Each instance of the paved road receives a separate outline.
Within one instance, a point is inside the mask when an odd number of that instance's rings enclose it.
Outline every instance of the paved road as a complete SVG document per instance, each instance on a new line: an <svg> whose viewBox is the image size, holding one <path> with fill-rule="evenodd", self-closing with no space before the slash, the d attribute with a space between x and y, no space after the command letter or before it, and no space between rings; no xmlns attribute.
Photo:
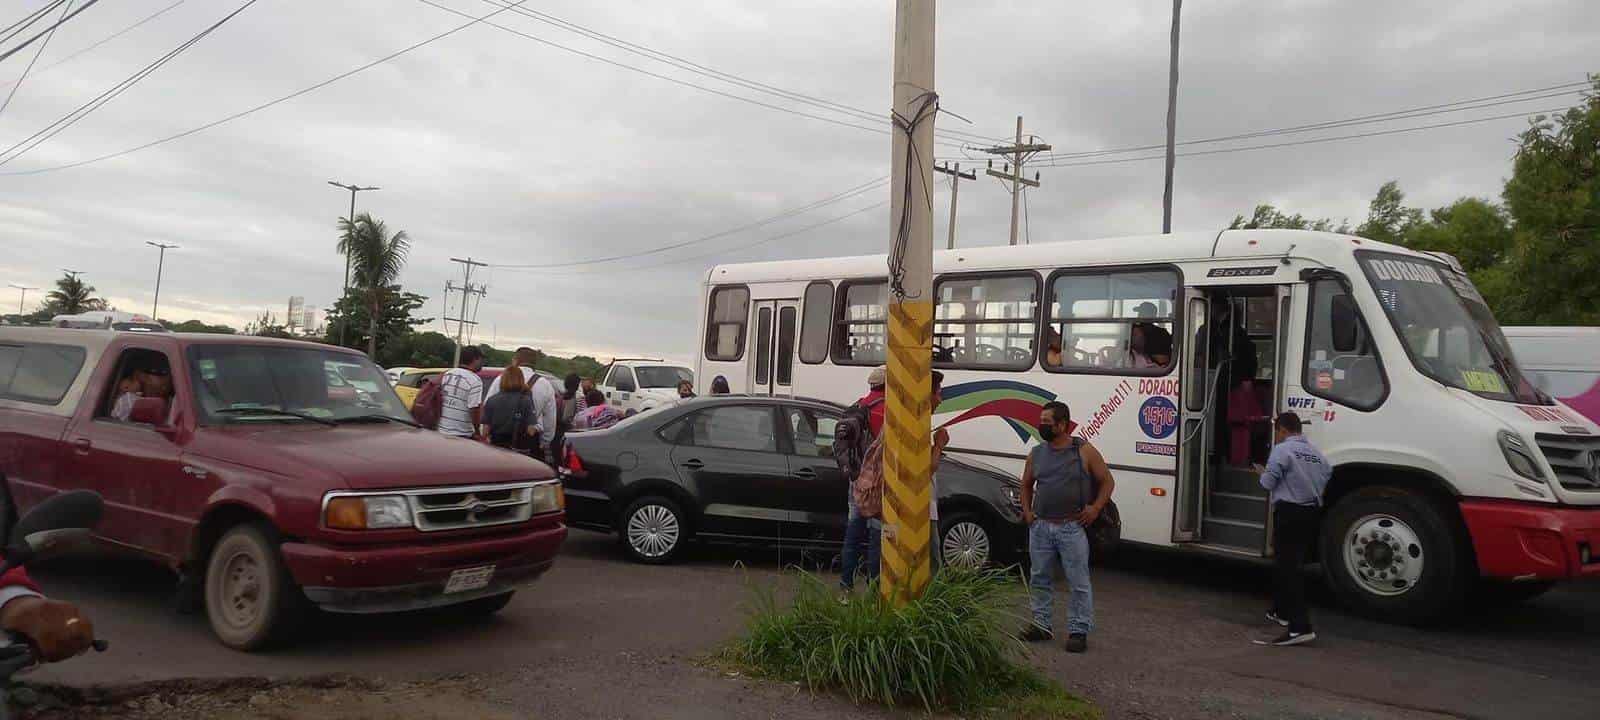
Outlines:
<svg viewBox="0 0 1600 720"><path fill-rule="evenodd" d="M365 618L327 617L314 622L305 641L287 650L253 656L223 649L213 641L202 618L175 616L168 608L170 580L161 570L126 561L64 561L36 572L51 593L84 604L114 649L40 671L33 678L77 684L112 683L190 677L257 676L280 677L342 673L398 679L460 673L494 674L490 699L529 717L728 718L763 717L823 718L863 712L835 698L811 698L789 687L730 679L694 663L739 630L748 585L782 582L780 554L771 550L702 548L680 566L648 567L624 562L608 537L575 530L554 570L492 621L459 621L433 614ZM1095 573L1099 625L1088 656L1070 656L1054 646L1035 648L1031 661L1075 691L1100 703L1109 718L1595 718L1600 709L1600 584L1566 587L1515 610L1481 614L1448 629L1420 630L1369 622L1333 609L1325 593L1317 593L1318 646L1286 649L1255 647L1248 640L1271 631L1260 618L1269 579L1263 569L1164 553L1136 552Z"/></svg>

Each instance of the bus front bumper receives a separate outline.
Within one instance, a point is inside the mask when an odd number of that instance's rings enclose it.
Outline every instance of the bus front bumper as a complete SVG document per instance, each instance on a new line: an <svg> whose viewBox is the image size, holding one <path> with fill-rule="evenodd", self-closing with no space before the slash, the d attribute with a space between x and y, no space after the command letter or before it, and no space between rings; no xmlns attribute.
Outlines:
<svg viewBox="0 0 1600 720"><path fill-rule="evenodd" d="M1557 580L1579 578L1600 578L1600 507L1553 506L1505 500L1462 500L1460 508L1472 541L1481 575L1485 577L1516 580Z"/></svg>

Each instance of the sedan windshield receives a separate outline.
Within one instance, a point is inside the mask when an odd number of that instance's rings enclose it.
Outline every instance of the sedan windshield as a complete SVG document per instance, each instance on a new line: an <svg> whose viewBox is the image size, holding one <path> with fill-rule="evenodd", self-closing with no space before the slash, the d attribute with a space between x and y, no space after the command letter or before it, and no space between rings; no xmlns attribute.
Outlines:
<svg viewBox="0 0 1600 720"><path fill-rule="evenodd" d="M1509 346L1486 303L1466 276L1441 263L1387 253L1360 253L1361 262L1393 326L1418 370L1446 385L1460 388L1490 399L1535 404L1548 404L1552 401L1532 385L1516 365Z"/></svg>
<svg viewBox="0 0 1600 720"><path fill-rule="evenodd" d="M639 386L643 388L675 388L682 380L693 381L693 373L688 368L667 366L636 367Z"/></svg>
<svg viewBox="0 0 1600 720"><path fill-rule="evenodd" d="M387 381L382 370L364 358L346 353L309 348L256 345L206 345L193 346L189 352L192 381L203 421L209 424L324 421L370 421L376 415L410 423L410 416Z"/></svg>

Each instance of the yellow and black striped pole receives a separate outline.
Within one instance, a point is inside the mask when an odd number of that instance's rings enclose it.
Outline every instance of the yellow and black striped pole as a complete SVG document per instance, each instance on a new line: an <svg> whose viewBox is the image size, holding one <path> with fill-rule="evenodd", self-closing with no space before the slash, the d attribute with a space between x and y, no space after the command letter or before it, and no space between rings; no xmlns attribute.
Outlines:
<svg viewBox="0 0 1600 720"><path fill-rule="evenodd" d="M897 0L894 59L894 131L892 150L890 288L888 328L887 395L883 441L886 490L884 502L880 588L886 598L898 605L921 596L931 580L929 511L931 487L930 413L933 300L931 292L932 238L933 134L937 97L934 93L934 0Z"/></svg>

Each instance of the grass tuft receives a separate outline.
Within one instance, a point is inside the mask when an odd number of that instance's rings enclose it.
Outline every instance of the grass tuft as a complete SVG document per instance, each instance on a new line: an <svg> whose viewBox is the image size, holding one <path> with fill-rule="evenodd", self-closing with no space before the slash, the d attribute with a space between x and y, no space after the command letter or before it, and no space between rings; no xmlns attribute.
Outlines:
<svg viewBox="0 0 1600 720"><path fill-rule="evenodd" d="M772 587L755 588L746 634L723 653L723 659L755 674L806 683L811 689L841 690L856 702L921 705L927 711L948 710L978 715L1014 718L1098 718L1098 711L1016 661L1023 650L1011 634L1022 622L1009 608L1017 607L1024 588L1000 570L970 571L947 569L937 574L923 597L900 608L892 607L872 588L841 603L837 591L809 573L797 573L798 590L790 606L782 607Z"/></svg>

